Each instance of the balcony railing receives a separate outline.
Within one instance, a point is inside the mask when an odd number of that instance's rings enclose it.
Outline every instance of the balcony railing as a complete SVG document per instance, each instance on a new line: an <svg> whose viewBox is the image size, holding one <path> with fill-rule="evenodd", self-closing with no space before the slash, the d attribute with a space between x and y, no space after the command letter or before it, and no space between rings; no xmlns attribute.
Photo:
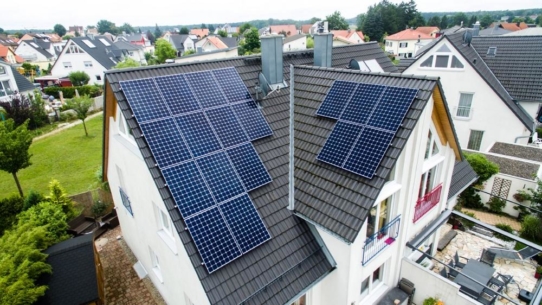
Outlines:
<svg viewBox="0 0 542 305"><path fill-rule="evenodd" d="M121 197L123 204L130 214L133 216L132 208L131 207L131 203L128 196L127 195L123 190L123 189L119 187L119 189Z"/></svg>
<svg viewBox="0 0 542 305"><path fill-rule="evenodd" d="M366 265L370 260L376 256L382 251L389 246L396 240L399 235L400 225L400 215L394 219L387 224L381 229L366 239L365 244L363 250L362 265Z"/></svg>
<svg viewBox="0 0 542 305"><path fill-rule="evenodd" d="M415 223L440 202L441 191L442 189L442 184L439 184L438 186L418 200L415 207L414 217L413 222Z"/></svg>

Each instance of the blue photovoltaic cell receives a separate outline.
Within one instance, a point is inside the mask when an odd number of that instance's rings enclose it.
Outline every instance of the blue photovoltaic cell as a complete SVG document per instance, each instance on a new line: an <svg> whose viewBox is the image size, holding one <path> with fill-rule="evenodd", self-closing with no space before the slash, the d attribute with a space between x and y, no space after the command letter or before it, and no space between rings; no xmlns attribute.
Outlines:
<svg viewBox="0 0 542 305"><path fill-rule="evenodd" d="M176 115L201 109L195 97L192 93L185 78L181 75L172 75L170 76L164 76L155 78L157 85L161 92L170 110L172 115Z"/></svg>
<svg viewBox="0 0 542 305"><path fill-rule="evenodd" d="M207 269L209 273L211 273L238 257L242 254L233 237L230 233L222 216L216 207L190 218L185 220L186 224Z"/></svg>
<svg viewBox="0 0 542 305"><path fill-rule="evenodd" d="M358 83L343 81L337 81L336 79L317 112L315 113L318 115L327 117L337 119L339 118L351 95L358 85Z"/></svg>
<svg viewBox="0 0 542 305"><path fill-rule="evenodd" d="M202 107L205 108L217 106L227 103L226 99L222 91L217 84L217 83L210 71L205 71L203 72L199 72L184 74L184 76L190 85L192 91Z"/></svg>
<svg viewBox="0 0 542 305"><path fill-rule="evenodd" d="M367 178L371 179L373 176L387 150L394 136L394 133L392 133L374 129L369 127L365 127L344 165L344 169L348 170Z"/></svg>
<svg viewBox="0 0 542 305"><path fill-rule="evenodd" d="M251 99L252 98L248 91L246 86L240 77L235 68L230 68L213 70L212 72L214 75L227 98L230 103Z"/></svg>
<svg viewBox="0 0 542 305"><path fill-rule="evenodd" d="M230 147L248 141L248 138L244 130L238 121L230 107L226 105L226 107L217 108L205 111L205 112L218 136L223 145L224 148Z"/></svg>
<svg viewBox="0 0 542 305"><path fill-rule="evenodd" d="M340 118L342 120L350 121L362 124L366 124L368 119L376 105L386 86L367 84L360 84L356 90L355 90L351 100L346 107Z"/></svg>
<svg viewBox="0 0 542 305"><path fill-rule="evenodd" d="M220 143L206 118L202 112L198 112L176 118L177 122L190 150L195 158L221 149Z"/></svg>
<svg viewBox="0 0 542 305"><path fill-rule="evenodd" d="M251 143L247 143L227 150L227 153L230 158L242 181L248 191L254 189L271 182L271 178L265 167Z"/></svg>
<svg viewBox="0 0 542 305"><path fill-rule="evenodd" d="M181 162L190 159L191 157L190 153L183 140L173 118L167 118L167 119L140 124L141 129L157 163L161 168Z"/></svg>
<svg viewBox="0 0 542 305"><path fill-rule="evenodd" d="M318 160L322 161L341 167L345 160L351 148L359 134L362 131L363 127L339 121L335 126L334 130L332 131L323 147L317 157Z"/></svg>
<svg viewBox="0 0 542 305"><path fill-rule="evenodd" d="M255 208L248 195L246 194L219 206L229 226L243 253L247 252L259 245L270 239L270 235L265 226L261 218Z"/></svg>
<svg viewBox="0 0 542 305"><path fill-rule="evenodd" d="M137 79L139 80L121 81L120 85L133 112L135 117L139 123L169 116L169 113L161 97L160 92L156 86L153 79Z"/></svg>
<svg viewBox="0 0 542 305"><path fill-rule="evenodd" d="M193 161L168 168L162 170L165 180L180 211L182 216L186 218L193 214L215 205L212 196L194 162Z"/></svg>
<svg viewBox="0 0 542 305"><path fill-rule="evenodd" d="M250 100L232 106L239 120L245 129L251 141L264 137L272 135L273 132L254 101Z"/></svg>
<svg viewBox="0 0 542 305"><path fill-rule="evenodd" d="M218 203L239 195L245 191L241 182L230 162L225 152L218 152L218 153L206 156L196 161L210 189Z"/></svg>
<svg viewBox="0 0 542 305"><path fill-rule="evenodd" d="M417 94L418 90L416 89L393 87L387 87L375 110L369 120L368 125L388 130L395 132L399 127L412 103Z"/></svg>

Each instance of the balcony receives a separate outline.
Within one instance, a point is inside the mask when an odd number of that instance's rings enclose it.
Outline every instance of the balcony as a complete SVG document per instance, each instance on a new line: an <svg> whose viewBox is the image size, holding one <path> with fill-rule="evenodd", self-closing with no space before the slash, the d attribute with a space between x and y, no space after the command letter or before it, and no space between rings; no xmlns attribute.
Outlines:
<svg viewBox="0 0 542 305"><path fill-rule="evenodd" d="M400 225L400 215L394 219L387 224L381 229L366 239L365 244L363 250L362 265L365 266L370 260L378 255L382 251L392 244L396 240L399 235Z"/></svg>
<svg viewBox="0 0 542 305"><path fill-rule="evenodd" d="M442 189L442 184L439 184L438 186L418 200L416 204L413 222L415 223L440 202L440 198Z"/></svg>

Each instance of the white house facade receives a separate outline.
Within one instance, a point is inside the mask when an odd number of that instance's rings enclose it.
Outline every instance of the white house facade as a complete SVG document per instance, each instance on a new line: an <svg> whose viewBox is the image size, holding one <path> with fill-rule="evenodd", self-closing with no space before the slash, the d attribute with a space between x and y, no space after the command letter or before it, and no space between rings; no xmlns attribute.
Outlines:
<svg viewBox="0 0 542 305"><path fill-rule="evenodd" d="M283 40L283 50L284 52L291 51L306 50L306 39L307 41L306 35L302 34L298 34L300 35L295 35L287 37Z"/></svg>
<svg viewBox="0 0 542 305"><path fill-rule="evenodd" d="M34 64L39 65L43 69L47 69L48 65L53 63L56 59L56 55L53 48L51 43L37 42L28 40L30 41L20 41L19 45L15 51L15 55L16 54L23 58L26 62L30 62ZM52 47L50 48L44 49L42 45L48 45Z"/></svg>
<svg viewBox="0 0 542 305"><path fill-rule="evenodd" d="M395 55L401 58L409 58L413 57L416 53L416 44L427 44L436 38L430 35L417 31L413 29L407 29L402 31L386 37L385 40L385 51L389 54Z"/></svg>
<svg viewBox="0 0 542 305"><path fill-rule="evenodd" d="M4 61L0 60L0 102L9 101L11 95L15 94L15 91L17 91L21 94L25 94L33 92L34 87L25 77L20 74L10 65Z"/></svg>

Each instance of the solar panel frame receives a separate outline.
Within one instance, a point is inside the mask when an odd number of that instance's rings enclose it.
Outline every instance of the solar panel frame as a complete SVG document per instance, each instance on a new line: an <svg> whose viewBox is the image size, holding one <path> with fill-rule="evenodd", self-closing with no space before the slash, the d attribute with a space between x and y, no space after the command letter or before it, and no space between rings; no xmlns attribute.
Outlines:
<svg viewBox="0 0 542 305"><path fill-rule="evenodd" d="M225 107L209 109L204 112L208 118L224 148L230 147L242 143L248 142L249 138L244 129L239 122L233 111L229 106L225 106Z"/></svg>
<svg viewBox="0 0 542 305"><path fill-rule="evenodd" d="M324 100L319 107L316 112L317 115L334 119L339 119L340 115L348 102L351 96L357 87L359 83L348 81L339 80L335 80L329 90Z"/></svg>
<svg viewBox="0 0 542 305"><path fill-rule="evenodd" d="M342 166L347 157L351 147L354 145L357 138L364 128L361 126L348 123L342 121L338 121L316 158L321 161L340 167Z"/></svg>
<svg viewBox="0 0 542 305"><path fill-rule="evenodd" d="M211 72L215 77L220 87L226 96L228 102L232 103L243 100L252 99L252 98L245 84L240 77L237 71L232 67L227 68L212 70Z"/></svg>
<svg viewBox="0 0 542 305"><path fill-rule="evenodd" d="M183 74L188 83L190 87L192 92L202 107L203 108L208 108L222 105L227 104L227 100L225 94L217 84L217 82L213 75L210 71L203 71L201 72L196 72Z"/></svg>
<svg viewBox="0 0 542 305"><path fill-rule="evenodd" d="M152 78L141 79L119 82L122 90L128 101L136 120L140 123L162 118L169 116L169 110L162 98L161 91L157 88L156 84Z"/></svg>
<svg viewBox="0 0 542 305"><path fill-rule="evenodd" d="M208 155L196 160L196 161L209 188L215 199L218 203L222 202L246 192L245 188L227 155L224 151L220 151L210 155Z"/></svg>
<svg viewBox="0 0 542 305"><path fill-rule="evenodd" d="M176 115L194 111L200 110L201 106L192 92L186 79L182 75L176 74L177 75L172 75L156 77L155 79L157 87L161 92L164 99L169 108L172 115Z"/></svg>
<svg viewBox="0 0 542 305"><path fill-rule="evenodd" d="M170 117L162 120L148 122L140 124L140 127L147 142L159 167L162 168L191 159L192 157L188 148L176 124L174 119Z"/></svg>
<svg viewBox="0 0 542 305"><path fill-rule="evenodd" d="M234 104L232 107L239 121L246 131L251 141L252 141L269 136L273 134L273 131L255 102L251 99L249 100Z"/></svg>
<svg viewBox="0 0 542 305"><path fill-rule="evenodd" d="M386 87L381 85L367 84L360 83L352 95L350 100L347 104L340 116L339 120L349 121L361 124L366 124L375 108L377 107L379 99L384 91Z"/></svg>
<svg viewBox="0 0 542 305"><path fill-rule="evenodd" d="M246 188L247 192L262 186L271 182L272 178L252 144L246 143L226 150L226 151L233 165Z"/></svg>
<svg viewBox="0 0 542 305"><path fill-rule="evenodd" d="M193 156L196 157L202 156L221 149L221 144L216 135L207 118L203 112L195 112L187 115L179 116L175 118L181 132Z"/></svg>
<svg viewBox="0 0 542 305"><path fill-rule="evenodd" d="M392 131L395 133L403 121L408 111L418 92L418 89L395 87L387 86L378 102L378 105L372 113L367 123L367 125Z"/></svg>

